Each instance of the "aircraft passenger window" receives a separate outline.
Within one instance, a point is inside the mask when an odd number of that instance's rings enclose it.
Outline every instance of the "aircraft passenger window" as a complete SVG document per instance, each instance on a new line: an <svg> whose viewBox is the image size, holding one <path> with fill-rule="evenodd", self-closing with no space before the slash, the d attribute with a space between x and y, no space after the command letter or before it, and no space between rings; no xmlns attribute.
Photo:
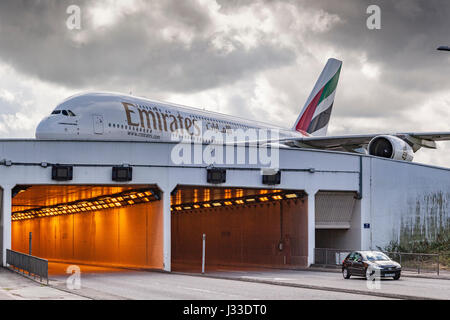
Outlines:
<svg viewBox="0 0 450 320"><path fill-rule="evenodd" d="M62 114L66 116L68 116L68 112L66 110L62 110Z"/></svg>
<svg viewBox="0 0 450 320"><path fill-rule="evenodd" d="M55 110L50 114L60 114L61 112L61 110Z"/></svg>

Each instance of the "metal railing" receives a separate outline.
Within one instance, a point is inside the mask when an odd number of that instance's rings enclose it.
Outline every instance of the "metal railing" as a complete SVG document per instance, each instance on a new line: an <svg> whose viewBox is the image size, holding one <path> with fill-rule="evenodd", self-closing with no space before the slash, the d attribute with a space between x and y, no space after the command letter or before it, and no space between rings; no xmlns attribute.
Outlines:
<svg viewBox="0 0 450 320"><path fill-rule="evenodd" d="M43 278L47 280L47 285L49 280L48 275L48 261L44 259L33 256L19 252L7 249L6 252L6 263L13 268L13 270L20 272L24 275L26 271L29 276L39 277L41 282Z"/></svg>
<svg viewBox="0 0 450 320"><path fill-rule="evenodd" d="M354 251L355 250L343 249L321 248L315 248L314 251L314 258L315 262L313 262L317 265L332 266L341 266L343 261L350 252Z"/></svg>
<svg viewBox="0 0 450 320"><path fill-rule="evenodd" d="M419 274L424 273L435 273L439 276L440 268L440 259L439 254L412 253L392 252L383 252L393 260L401 264L403 270L415 272ZM341 266L342 262L349 253L356 250L344 249L320 248L314 248L315 265L332 266Z"/></svg>
<svg viewBox="0 0 450 320"><path fill-rule="evenodd" d="M393 260L401 264L402 270L413 271L419 274L424 273L435 273L439 276L440 267L440 263L439 254L412 253L390 252L383 252L387 255Z"/></svg>

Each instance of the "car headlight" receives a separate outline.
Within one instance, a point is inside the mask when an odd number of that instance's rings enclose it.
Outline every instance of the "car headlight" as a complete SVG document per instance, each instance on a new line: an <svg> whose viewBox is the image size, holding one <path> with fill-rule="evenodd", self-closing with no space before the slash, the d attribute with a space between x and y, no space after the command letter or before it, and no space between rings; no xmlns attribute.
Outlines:
<svg viewBox="0 0 450 320"><path fill-rule="evenodd" d="M374 264L370 266L373 267L371 268L378 270L384 269L380 266L375 264Z"/></svg>

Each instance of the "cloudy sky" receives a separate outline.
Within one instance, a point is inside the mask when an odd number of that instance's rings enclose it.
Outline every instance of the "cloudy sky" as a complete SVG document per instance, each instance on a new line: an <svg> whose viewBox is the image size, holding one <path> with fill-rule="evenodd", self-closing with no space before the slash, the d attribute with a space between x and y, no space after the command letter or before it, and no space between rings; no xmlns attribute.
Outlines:
<svg viewBox="0 0 450 320"><path fill-rule="evenodd" d="M450 131L450 52L435 51L438 45L450 45L450 3L446 1L399 0L395 1L327 0L258 1L254 0L162 0L38 1L1 0L0 6L0 134L2 138L34 137L35 128L40 119L51 112L58 102L73 94L85 91L118 91L222 112L291 127L328 58L333 57L344 61L328 134L379 133L401 131ZM450 143L439 143L439 150L419 150L414 161L450 167ZM381 8L381 30L370 30L365 23L370 15L365 12L371 3ZM74 3L81 9L81 29L67 28L67 7Z"/></svg>

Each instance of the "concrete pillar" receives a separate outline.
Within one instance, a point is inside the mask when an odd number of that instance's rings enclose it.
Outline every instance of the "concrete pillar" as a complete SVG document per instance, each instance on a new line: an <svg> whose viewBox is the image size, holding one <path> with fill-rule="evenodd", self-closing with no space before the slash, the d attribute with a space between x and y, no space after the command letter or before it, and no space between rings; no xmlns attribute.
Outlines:
<svg viewBox="0 0 450 320"><path fill-rule="evenodd" d="M361 181L362 185L362 198L360 201L361 212L360 221L361 237L360 250L370 250L374 249L372 243L372 232L373 228L372 219L372 191L371 174L372 158L363 157L361 171L362 169L362 177ZM366 229L364 227L365 222L370 224L370 228Z"/></svg>
<svg viewBox="0 0 450 320"><path fill-rule="evenodd" d="M163 200L163 266L164 270L170 272L171 270L171 212L170 208L171 208L170 204L171 192L168 187L163 190L161 202Z"/></svg>
<svg viewBox="0 0 450 320"><path fill-rule="evenodd" d="M1 209L2 207L2 220L1 218L2 224L1 226L2 230L2 265L6 268L6 249L11 249L11 196L12 186L7 185L2 186L3 191L2 204Z"/></svg>
<svg viewBox="0 0 450 320"><path fill-rule="evenodd" d="M308 220L307 218L308 224L308 266L309 266L314 263L314 259L315 237L315 196L317 192L317 190L305 190L308 195Z"/></svg>

